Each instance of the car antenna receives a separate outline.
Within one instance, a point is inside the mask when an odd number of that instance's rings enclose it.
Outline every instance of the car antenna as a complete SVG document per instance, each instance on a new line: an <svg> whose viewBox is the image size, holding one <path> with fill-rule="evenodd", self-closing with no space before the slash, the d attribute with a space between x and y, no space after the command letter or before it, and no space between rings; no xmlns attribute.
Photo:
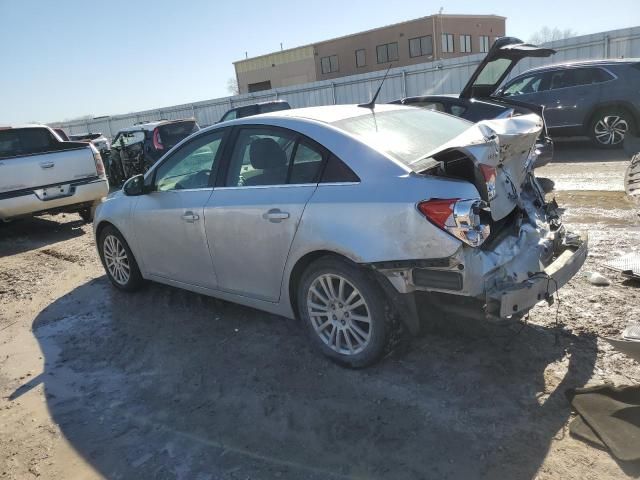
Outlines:
<svg viewBox="0 0 640 480"><path fill-rule="evenodd" d="M367 108L374 110L375 106L375 103L383 85L386 79L392 64L390 63L380 84L377 90L372 98L368 103L359 104L356 106L360 107Z"/></svg>

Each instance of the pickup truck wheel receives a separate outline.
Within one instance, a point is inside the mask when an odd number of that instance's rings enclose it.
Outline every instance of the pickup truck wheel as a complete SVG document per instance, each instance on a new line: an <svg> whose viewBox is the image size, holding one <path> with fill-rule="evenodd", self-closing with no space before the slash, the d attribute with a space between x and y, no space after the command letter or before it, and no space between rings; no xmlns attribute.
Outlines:
<svg viewBox="0 0 640 480"><path fill-rule="evenodd" d="M84 208L78 212L80 216L85 223L92 223L94 215L93 216L94 213L93 208L89 207L88 208Z"/></svg>
<svg viewBox="0 0 640 480"><path fill-rule="evenodd" d="M119 289L126 291L134 291L140 288L144 282L136 261L127 243L118 230L111 226L107 226L99 233L99 251L100 257L108 277L112 284Z"/></svg>
<svg viewBox="0 0 640 480"><path fill-rule="evenodd" d="M384 293L374 280L362 269L345 261L331 257L323 257L310 265L302 276L300 285L297 291L297 303L300 316L306 325L312 343L321 353L340 364L353 368L365 367L375 362L384 354L392 339L395 321L385 301L386 297Z"/></svg>
<svg viewBox="0 0 640 480"><path fill-rule="evenodd" d="M589 126L589 135L593 143L600 148L608 149L621 148L626 133L635 131L635 126L633 118L629 112L623 109L615 108L608 108L597 111L593 117Z"/></svg>

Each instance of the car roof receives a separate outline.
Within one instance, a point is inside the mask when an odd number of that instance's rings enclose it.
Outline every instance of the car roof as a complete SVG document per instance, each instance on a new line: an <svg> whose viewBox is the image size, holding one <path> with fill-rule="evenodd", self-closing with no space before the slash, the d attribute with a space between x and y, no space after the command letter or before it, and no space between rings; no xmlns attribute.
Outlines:
<svg viewBox="0 0 640 480"><path fill-rule="evenodd" d="M533 68L522 73L528 73L557 68L569 68L585 66L604 66L608 65L631 64L640 62L640 58L628 58L624 59L612 59L590 60L582 60L558 63Z"/></svg>
<svg viewBox="0 0 640 480"><path fill-rule="evenodd" d="M351 105L333 105L301 108L272 112L246 117L248 119L253 119L270 117L285 118L296 118L313 120L325 123L333 123L347 118L351 118L372 113L371 109L353 104ZM382 112L406 109L410 108L404 105L390 104L377 104L373 112Z"/></svg>

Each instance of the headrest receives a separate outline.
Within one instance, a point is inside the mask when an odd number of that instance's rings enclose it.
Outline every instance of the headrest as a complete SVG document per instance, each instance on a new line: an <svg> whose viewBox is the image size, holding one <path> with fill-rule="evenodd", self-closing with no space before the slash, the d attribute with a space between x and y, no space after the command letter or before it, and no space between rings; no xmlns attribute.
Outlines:
<svg viewBox="0 0 640 480"><path fill-rule="evenodd" d="M285 151L280 147L276 141L270 138L260 138L255 140L251 143L249 153L251 165L256 169L262 169L260 170L280 168L287 166L287 156Z"/></svg>

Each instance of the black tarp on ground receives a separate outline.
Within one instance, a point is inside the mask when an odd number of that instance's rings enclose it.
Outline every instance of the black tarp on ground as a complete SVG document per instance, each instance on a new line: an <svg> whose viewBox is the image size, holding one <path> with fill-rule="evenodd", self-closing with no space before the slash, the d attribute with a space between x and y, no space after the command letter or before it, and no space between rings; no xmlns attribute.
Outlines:
<svg viewBox="0 0 640 480"><path fill-rule="evenodd" d="M640 386L627 386L615 387L611 385L604 385L586 388L572 389L567 391L567 396L571 404L580 416L571 423L569 431L577 437L608 448L615 457L624 461L634 461L640 459Z"/></svg>

